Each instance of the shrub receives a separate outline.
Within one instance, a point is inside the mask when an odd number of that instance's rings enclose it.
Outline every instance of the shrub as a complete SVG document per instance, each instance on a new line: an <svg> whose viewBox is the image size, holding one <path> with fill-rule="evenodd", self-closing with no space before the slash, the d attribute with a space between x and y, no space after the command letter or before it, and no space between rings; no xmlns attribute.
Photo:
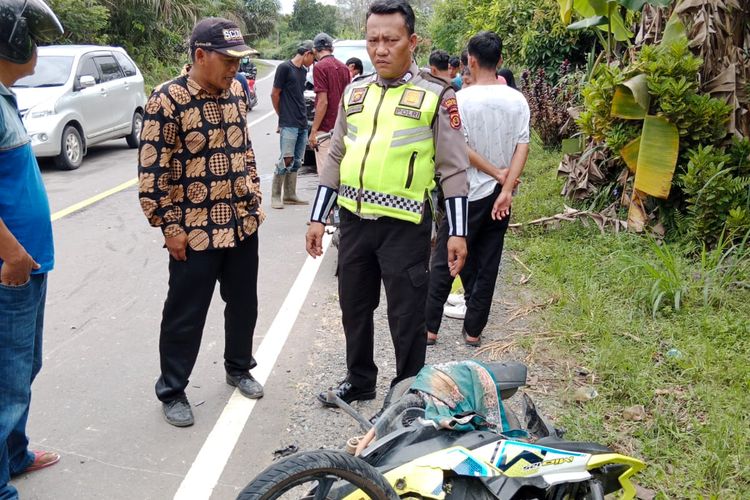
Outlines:
<svg viewBox="0 0 750 500"><path fill-rule="evenodd" d="M559 80L555 85L551 82L543 68L539 68L533 75L528 69L521 74L521 90L528 102L531 114L531 127L537 131L544 146L549 148L559 146L563 138L570 136L574 131L565 125L571 123L575 127L567 110L574 106L578 97L576 81L581 77L576 73L570 73L570 64L565 60L557 72L560 76Z"/></svg>
<svg viewBox="0 0 750 500"><path fill-rule="evenodd" d="M741 165L733 163L733 155L725 153L723 149L712 146L700 146L687 152L689 158L685 173L678 175L677 181L684 194L684 199L687 205L687 216L681 220L682 229L688 237L704 241L711 245L717 242L728 223L730 231L740 233L750 229L750 176L739 175L744 172ZM749 147L743 144L735 147L742 149Z"/></svg>

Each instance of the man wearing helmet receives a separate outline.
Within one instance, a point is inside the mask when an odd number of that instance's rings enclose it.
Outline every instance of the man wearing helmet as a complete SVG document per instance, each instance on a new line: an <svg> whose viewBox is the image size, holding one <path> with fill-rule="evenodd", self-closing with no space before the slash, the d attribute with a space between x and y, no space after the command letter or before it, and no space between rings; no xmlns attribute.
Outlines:
<svg viewBox="0 0 750 500"><path fill-rule="evenodd" d="M36 62L36 47L38 42L62 34L62 27L51 9L41 0L0 0L0 312L0 440L0 499L18 499L17 490L8 482L11 476L40 469L56 463L60 457L54 452L29 451L26 424L30 407L31 384L41 368L42 358L42 334L46 292L47 275L54 263L50 209L38 165L32 151L31 141L21 120L15 96L9 89L20 78L34 73Z"/></svg>

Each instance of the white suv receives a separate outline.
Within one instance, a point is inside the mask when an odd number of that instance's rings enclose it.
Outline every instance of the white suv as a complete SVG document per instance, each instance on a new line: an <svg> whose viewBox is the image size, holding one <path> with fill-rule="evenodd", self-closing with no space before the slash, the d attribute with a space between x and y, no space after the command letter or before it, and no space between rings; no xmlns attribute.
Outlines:
<svg viewBox="0 0 750 500"><path fill-rule="evenodd" d="M125 50L117 47L64 45L38 47L38 60L34 74L17 81L13 87L25 125L32 139L32 147L36 157L53 157L57 166L65 170L73 170L80 166L89 146L111 139L125 138L132 149L138 146L146 99L143 76Z"/></svg>

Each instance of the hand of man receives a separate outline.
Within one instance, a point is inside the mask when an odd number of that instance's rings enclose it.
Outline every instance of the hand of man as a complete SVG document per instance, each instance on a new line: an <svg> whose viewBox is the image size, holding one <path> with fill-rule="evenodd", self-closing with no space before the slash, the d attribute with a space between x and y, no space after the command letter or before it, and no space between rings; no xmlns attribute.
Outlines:
<svg viewBox="0 0 750 500"><path fill-rule="evenodd" d="M165 243L170 255L177 261L187 261L186 251L188 240L187 235L184 231L179 234L171 237L165 237Z"/></svg>
<svg viewBox="0 0 750 500"><path fill-rule="evenodd" d="M507 178L509 170L510 169L504 168L498 170L495 176L496 181L502 186L505 182Z"/></svg>
<svg viewBox="0 0 750 500"><path fill-rule="evenodd" d="M30 278L31 272L40 268L40 265L21 247L17 258L5 260L0 268L0 283L7 286L19 286L25 284Z"/></svg>
<svg viewBox="0 0 750 500"><path fill-rule="evenodd" d="M325 229L325 227L322 223L313 221L310 224L306 234L306 250L308 254L314 258L321 256L323 254L322 247L322 240Z"/></svg>
<svg viewBox="0 0 750 500"><path fill-rule="evenodd" d="M308 140L310 146L313 150L317 150L318 146L317 135L317 130L311 129Z"/></svg>
<svg viewBox="0 0 750 500"><path fill-rule="evenodd" d="M502 190L495 202L492 209L492 216L493 220L501 220L509 215L512 201L512 193L505 190Z"/></svg>
<svg viewBox="0 0 750 500"><path fill-rule="evenodd" d="M464 266L467 254L466 239L462 237L453 236L448 239L447 245L448 251L448 265L451 276L456 277Z"/></svg>
<svg viewBox="0 0 750 500"><path fill-rule="evenodd" d="M509 173L509 169L500 169L495 177L496 181L502 186L504 185L506 180ZM514 182L513 190L522 182L519 178L518 178Z"/></svg>

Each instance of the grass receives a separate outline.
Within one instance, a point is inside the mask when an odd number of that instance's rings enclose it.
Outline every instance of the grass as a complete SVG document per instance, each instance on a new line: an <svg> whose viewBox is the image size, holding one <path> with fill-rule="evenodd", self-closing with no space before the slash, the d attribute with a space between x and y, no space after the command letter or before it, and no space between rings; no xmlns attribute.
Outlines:
<svg viewBox="0 0 750 500"><path fill-rule="evenodd" d="M552 229L527 226L506 240L509 248L534 272L531 285L539 295L560 298L538 319L549 330L579 332L584 335L563 337L554 345L560 359L571 359L593 371L599 396L586 404L566 403L557 421L568 431L566 438L598 441L646 460L649 466L638 480L642 485L655 490L660 498L747 498L750 494L750 290L750 255L743 246L724 245L713 251L703 250L697 257L680 244L658 244L648 237L630 234L601 234L596 227L574 222ZM555 176L560 153L544 151L536 141L524 175L522 188L514 204L514 223L562 212L565 200L559 196L563 181ZM623 419L623 410L637 404L645 406L647 418L637 423Z"/></svg>

